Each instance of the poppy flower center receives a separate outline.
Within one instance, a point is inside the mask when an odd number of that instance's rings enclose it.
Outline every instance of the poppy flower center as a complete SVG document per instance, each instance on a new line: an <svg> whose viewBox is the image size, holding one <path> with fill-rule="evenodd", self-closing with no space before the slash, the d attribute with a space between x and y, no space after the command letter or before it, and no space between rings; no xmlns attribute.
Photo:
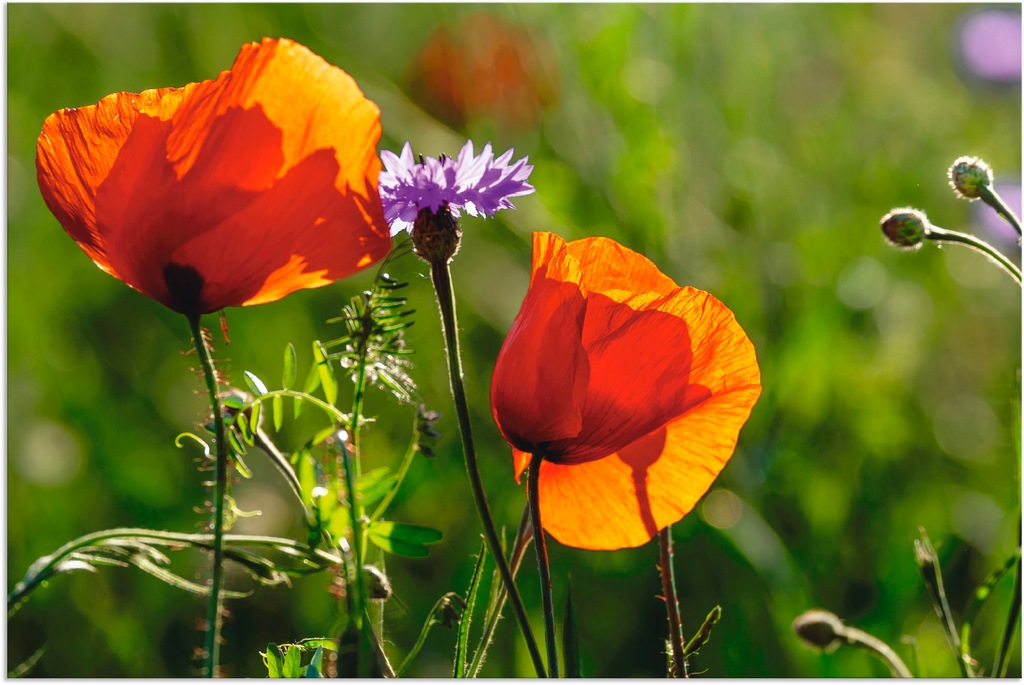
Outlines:
<svg viewBox="0 0 1024 685"><path fill-rule="evenodd" d="M163 278L174 301L174 309L185 314L200 314L201 295L204 284L203 276L193 267L170 262L163 268Z"/></svg>

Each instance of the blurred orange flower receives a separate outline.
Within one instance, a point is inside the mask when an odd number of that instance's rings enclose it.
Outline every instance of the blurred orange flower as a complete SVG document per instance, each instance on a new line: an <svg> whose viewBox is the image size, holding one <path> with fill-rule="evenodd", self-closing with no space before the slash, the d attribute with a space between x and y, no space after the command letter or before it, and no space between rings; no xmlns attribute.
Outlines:
<svg viewBox="0 0 1024 685"><path fill-rule="evenodd" d="M553 50L541 32L530 30L490 12L469 14L453 24L442 24L427 39L411 66L408 80L412 96L429 112L451 126L460 127L481 117L490 118L510 133L522 132L536 126L543 110L556 103L560 87L558 66Z"/></svg>
<svg viewBox="0 0 1024 685"><path fill-rule="evenodd" d="M347 74L290 39L265 40L243 46L231 69L210 80L184 86L110 95L91 106L60 110L47 117L37 143L38 181L44 200L64 228L101 269L175 311L194 316L228 307L273 302L296 290L323 286L376 262L390 250L391 242L376 188L381 165L375 150L380 133L379 111Z"/></svg>
<svg viewBox="0 0 1024 685"><path fill-rule="evenodd" d="M641 545L690 511L731 457L741 428L760 394L760 375L753 346L727 307L706 292L677 285L644 257L606 238L589 238L568 243L549 233L534 233L532 278L526 297L498 357L491 385L492 412L504 438L512 445L516 480L528 465L531 452L543 454L538 485L542 527L563 544L585 549L616 549Z"/></svg>

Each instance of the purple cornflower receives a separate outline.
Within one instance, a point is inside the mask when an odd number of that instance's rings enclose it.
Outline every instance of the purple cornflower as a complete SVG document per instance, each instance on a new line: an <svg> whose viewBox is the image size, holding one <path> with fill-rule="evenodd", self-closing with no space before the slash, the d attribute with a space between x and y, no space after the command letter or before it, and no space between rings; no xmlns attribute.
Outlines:
<svg viewBox="0 0 1024 685"><path fill-rule="evenodd" d="M509 165L513 152L512 148L495 160L490 143L485 145L480 155L474 156L473 142L468 140L456 159L446 157L422 159L420 163L415 162L410 144L405 143L400 157L389 151L382 151L381 158L385 167L379 178L379 192L383 205L385 217L391 227L391 235L411 230L420 209L429 208L434 214L447 205L453 217L459 217L461 209L473 216L490 217L499 210L514 207L509 198L534 192L534 187L526 182L533 168L525 157Z"/></svg>

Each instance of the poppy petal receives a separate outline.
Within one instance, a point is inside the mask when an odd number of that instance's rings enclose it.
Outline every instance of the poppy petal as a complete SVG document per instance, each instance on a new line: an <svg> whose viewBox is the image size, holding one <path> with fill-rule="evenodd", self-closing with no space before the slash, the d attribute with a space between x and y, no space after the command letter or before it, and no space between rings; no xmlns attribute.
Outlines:
<svg viewBox="0 0 1024 685"><path fill-rule="evenodd" d="M546 442L578 436L582 425L581 406L589 375L587 357L581 343L586 304L576 285L546 278L543 267L534 277L522 306L499 354L492 377L491 392L492 410L496 423L508 442L518 449L529 452L540 449Z"/></svg>
<svg viewBox="0 0 1024 685"><path fill-rule="evenodd" d="M746 386L709 398L692 411L608 458L572 465L543 462L541 466L539 494L543 528L562 544L583 549L610 550L639 546L649 541L661 529L678 521L690 511L707 491L733 453L739 432L760 392L760 386Z"/></svg>
<svg viewBox="0 0 1024 685"><path fill-rule="evenodd" d="M604 237L592 237L566 243L566 252L575 259L582 275L581 284L586 292L601 293L615 298L615 291L630 293L654 292L665 296L679 287L659 270L655 264L642 255L621 245L615 241Z"/></svg>
<svg viewBox="0 0 1024 685"><path fill-rule="evenodd" d="M180 312L199 306L201 314L228 306L274 301L297 289L323 286L380 260L392 246L376 190L380 167L375 148L380 134L379 112L347 74L293 41L266 39L243 47L231 70L211 80L179 88L115 94L90 107L60 111L48 118L38 142L37 166L43 198L68 232L100 267L151 297Z"/></svg>
<svg viewBox="0 0 1024 685"><path fill-rule="evenodd" d="M172 88L146 90L141 93L116 93L105 97L95 106L59 110L47 117L37 141L37 168L38 182L44 201L68 233L99 266L116 277L106 257L106 246L97 229L95 213L95 198L97 189L109 173L131 131L140 110L160 102Z"/></svg>

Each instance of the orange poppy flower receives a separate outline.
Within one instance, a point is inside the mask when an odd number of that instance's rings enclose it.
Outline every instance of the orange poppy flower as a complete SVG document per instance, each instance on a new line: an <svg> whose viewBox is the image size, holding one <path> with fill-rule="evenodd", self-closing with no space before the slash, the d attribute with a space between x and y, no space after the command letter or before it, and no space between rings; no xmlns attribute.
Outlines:
<svg viewBox="0 0 1024 685"><path fill-rule="evenodd" d="M727 307L706 292L677 285L644 257L606 238L589 238L568 243L549 233L534 233L532 277L526 297L498 357L491 385L492 412L502 434L512 447L517 481L535 452L543 455L538 485L542 527L562 544L585 549L615 549L639 546L690 511L731 457L738 435L761 391L760 376L753 346Z"/></svg>
<svg viewBox="0 0 1024 685"><path fill-rule="evenodd" d="M289 39L265 40L243 46L231 69L210 80L184 86L109 95L95 105L58 111L47 117L37 143L38 181L44 200L64 228L101 269L175 311L194 316L232 306L273 302L296 290L323 286L376 262L390 250L391 242L376 188L381 165L375 150L380 133L379 111L346 73Z"/></svg>

